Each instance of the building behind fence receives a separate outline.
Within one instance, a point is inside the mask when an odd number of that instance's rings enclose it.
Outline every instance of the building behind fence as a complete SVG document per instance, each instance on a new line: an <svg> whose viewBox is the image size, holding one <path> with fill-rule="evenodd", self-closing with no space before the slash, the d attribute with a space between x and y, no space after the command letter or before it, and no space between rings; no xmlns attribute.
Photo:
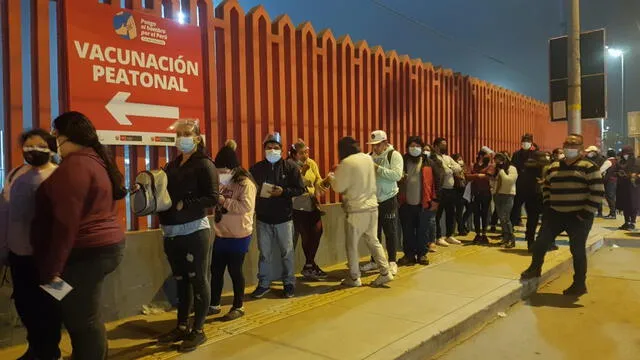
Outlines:
<svg viewBox="0 0 640 360"><path fill-rule="evenodd" d="M385 129L396 148L402 149L408 136L419 135L430 141L437 136L449 139L451 153L460 153L470 162L481 145L486 145L496 150L513 150L519 147L520 135L526 132L534 133L537 145L549 150L560 145L567 130L564 123L549 123L549 106L537 100L427 62L351 39L348 35L336 38L329 29L316 31L310 23L294 25L286 14L272 19L261 5L245 12L235 0L227 0L214 9L212 0L126 0L121 2L129 8L201 26L201 38L193 40L193 46L203 46L205 76L204 123L209 151L214 154L226 139L236 139L242 165L248 166L263 158L262 140L268 131L280 131L285 147L299 138L305 139L324 174L337 162L337 140L348 135L357 138L364 148L369 134L374 129ZM4 171L23 162L17 140L25 127L49 128L52 117L65 110L64 84L64 69L57 59L64 56L59 32L60 0L1 0L2 44ZM129 183L140 170L162 166L172 154L173 149L139 146L113 146L111 150ZM122 219L131 231L158 227L153 218L137 219L128 214L126 204L121 202ZM585 141L596 143L599 134L598 123L584 123ZM104 6L122 6L119 0L104 1L86 0L104 2ZM337 194L329 194L324 202L338 201ZM25 112L31 112L30 120L25 119Z"/></svg>

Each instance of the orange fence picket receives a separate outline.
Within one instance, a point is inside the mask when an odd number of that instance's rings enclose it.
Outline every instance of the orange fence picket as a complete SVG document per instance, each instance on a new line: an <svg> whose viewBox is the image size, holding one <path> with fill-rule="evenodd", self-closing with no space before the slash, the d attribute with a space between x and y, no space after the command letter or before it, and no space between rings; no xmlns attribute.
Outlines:
<svg viewBox="0 0 640 360"><path fill-rule="evenodd" d="M267 132L280 131L286 149L300 137L306 141L324 174L337 163L337 140L348 135L358 138L364 150L370 132L376 129L385 129L396 148L403 152L408 136L419 135L429 142L441 135L449 140L451 152L458 152L470 163L481 146L486 145L497 151L518 149L522 133L534 133L537 145L549 150L560 145L566 130L566 123L549 123L549 106L536 100L459 73L377 47L370 47L366 41L355 42L347 35L336 39L329 29L317 32L309 22L296 27L286 14L272 20L262 5L245 12L235 0L226 0L214 9L212 0L127 0L124 7L177 20L181 11L184 20L201 28L201 40L194 39L194 46L203 46L205 90L203 127L207 135L207 148L214 154L227 139L236 139L241 163L247 167L263 158L262 141ZM0 6L4 30L2 34L5 112L3 116L7 167L15 166L23 161L17 141L23 127L22 76L29 71L32 81L33 126L47 127L53 114L49 80L51 48L48 29L52 21L61 32L61 17L50 19L49 4L60 5L61 0L31 1L32 40L25 48L31 49L32 66L29 70L22 67L21 13L24 2L19 0L4 0ZM131 182L140 170L162 166L173 151L162 147L112 146L114 157ZM122 219L128 218L128 229L135 230L157 227L157 219L135 219L131 214L127 215L124 201L120 206ZM599 132L598 124L584 122L585 139L590 143L598 140ZM330 194L322 200L328 202L339 201L338 194ZM59 103L62 111L68 110L61 89ZM104 6L120 6L120 0L110 0ZM65 58L64 46L58 46L60 60ZM64 78L60 80L57 88L64 89Z"/></svg>

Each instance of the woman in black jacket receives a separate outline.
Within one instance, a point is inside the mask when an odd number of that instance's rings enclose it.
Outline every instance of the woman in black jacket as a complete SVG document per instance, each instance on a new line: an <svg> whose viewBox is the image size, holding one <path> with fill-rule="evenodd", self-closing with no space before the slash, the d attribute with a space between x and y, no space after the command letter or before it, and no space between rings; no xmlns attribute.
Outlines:
<svg viewBox="0 0 640 360"><path fill-rule="evenodd" d="M209 270L211 259L211 228L207 215L207 210L216 206L219 198L218 173L212 161L207 155L197 122L186 120L178 122L175 127L177 136L176 143L179 152L179 156L167 164L165 170L168 177L168 191L172 200L172 207L167 211L159 214L160 223L164 234L164 248L174 276L177 282L179 306L177 328L158 339L160 343L176 343L182 341L180 350L184 352L194 350L206 340L203 328L210 302L211 293L209 279ZM193 293L195 317L191 331L188 319L192 303L191 292Z"/></svg>

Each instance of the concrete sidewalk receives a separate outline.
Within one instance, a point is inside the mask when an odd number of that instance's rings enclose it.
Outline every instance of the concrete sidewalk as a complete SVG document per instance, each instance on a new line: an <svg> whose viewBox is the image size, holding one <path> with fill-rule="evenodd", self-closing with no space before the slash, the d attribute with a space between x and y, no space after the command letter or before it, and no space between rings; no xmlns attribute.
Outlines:
<svg viewBox="0 0 640 360"><path fill-rule="evenodd" d="M265 299L246 302L247 316L230 324L211 319L205 329L209 340L202 348L192 354L179 354L172 348L157 346L152 339L175 327L175 313L171 312L157 315L139 316L108 324L111 359L167 359L177 357L188 359L208 359L213 357L221 359L394 359L398 358L425 359L442 349L446 344L463 336L520 300L534 289L535 284L522 285L518 279L520 274L529 264L530 258L522 240L514 250L469 245L467 237L467 244L460 246L452 246L430 255L431 265L427 267L401 267L398 278L386 288L365 288L346 289L337 282L346 275L346 266L342 264L329 268L330 282L299 282L297 297L290 300L281 299L275 290ZM571 268L567 238L560 237L561 250L547 254L542 282L546 282ZM618 222L598 220L590 235L588 246L591 251L600 247ZM0 358L15 358L23 353L25 347L15 347L0 351ZM228 294L223 301L223 312L228 311L231 299ZM67 355L71 350L66 337L62 346ZM362 281L367 284L376 277L373 273Z"/></svg>

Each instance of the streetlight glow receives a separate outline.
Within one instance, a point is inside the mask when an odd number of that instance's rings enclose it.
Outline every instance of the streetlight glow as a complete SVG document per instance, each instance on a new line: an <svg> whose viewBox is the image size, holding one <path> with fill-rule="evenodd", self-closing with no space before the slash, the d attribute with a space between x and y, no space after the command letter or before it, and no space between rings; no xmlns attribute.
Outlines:
<svg viewBox="0 0 640 360"><path fill-rule="evenodd" d="M609 55L615 58L621 57L624 55L624 51L614 48L607 48L608 52Z"/></svg>
<svg viewBox="0 0 640 360"><path fill-rule="evenodd" d="M178 12L177 15L177 19L180 24L184 24L186 19L186 15L184 13L180 12Z"/></svg>

